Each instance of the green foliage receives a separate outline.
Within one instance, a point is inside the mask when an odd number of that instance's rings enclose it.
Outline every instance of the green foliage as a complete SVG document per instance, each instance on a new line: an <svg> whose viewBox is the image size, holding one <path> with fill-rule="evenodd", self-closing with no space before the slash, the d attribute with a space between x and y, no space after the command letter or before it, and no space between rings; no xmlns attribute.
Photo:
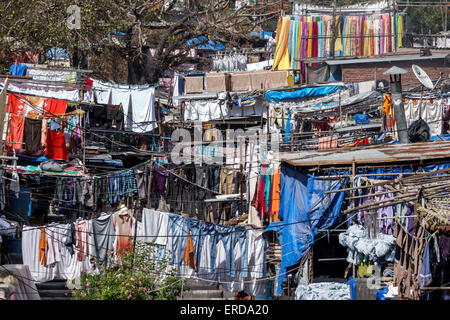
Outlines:
<svg viewBox="0 0 450 320"><path fill-rule="evenodd" d="M181 289L185 282L185 279L175 277L175 270L170 270L168 262L168 258L167 254L161 259L155 259L158 255L158 246L152 243L148 243L137 241L134 256L132 246L120 252L119 251L116 258L111 252L108 258L108 265L101 270L98 274L82 274L80 281L80 288L75 290L75 299L80 300L174 300L180 295Z"/></svg>
<svg viewBox="0 0 450 320"><path fill-rule="evenodd" d="M437 6L430 6L428 7L410 7L408 10L408 31L411 32L420 34L424 33L425 34L435 34L444 30L445 16L445 12L446 8L444 8ZM447 18L447 20L450 16L450 14ZM441 3L439 2L433 2L436 3Z"/></svg>

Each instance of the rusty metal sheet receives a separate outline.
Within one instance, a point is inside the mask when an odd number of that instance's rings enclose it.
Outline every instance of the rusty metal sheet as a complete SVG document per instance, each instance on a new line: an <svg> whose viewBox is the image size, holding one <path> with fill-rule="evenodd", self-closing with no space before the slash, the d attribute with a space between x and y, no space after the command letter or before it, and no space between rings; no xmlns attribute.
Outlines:
<svg viewBox="0 0 450 320"><path fill-rule="evenodd" d="M409 161L414 161L450 158L450 141L434 141L430 142L407 144L399 144L376 146L360 147L350 150L342 150L338 149L332 150L324 150L309 152L281 153L279 156L281 160L295 166L338 165L352 164L354 162L358 164L385 163L391 163Z"/></svg>

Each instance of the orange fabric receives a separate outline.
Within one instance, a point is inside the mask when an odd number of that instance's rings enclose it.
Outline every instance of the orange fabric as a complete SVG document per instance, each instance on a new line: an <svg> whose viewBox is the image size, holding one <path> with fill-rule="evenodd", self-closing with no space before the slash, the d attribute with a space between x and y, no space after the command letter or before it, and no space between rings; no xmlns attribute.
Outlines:
<svg viewBox="0 0 450 320"><path fill-rule="evenodd" d="M273 215L273 221L279 221L278 215L280 206L280 198L281 184L280 177L281 179L280 172L280 168L278 168L274 174L273 178L272 189L272 200L271 205L270 214Z"/></svg>
<svg viewBox="0 0 450 320"><path fill-rule="evenodd" d="M9 126L9 130L7 138L7 142L11 143L15 142L17 144L8 144L8 149L11 153L13 148L17 150L23 149L22 148L23 137L24 125L24 117L21 115L13 114L9 115L11 116Z"/></svg>
<svg viewBox="0 0 450 320"><path fill-rule="evenodd" d="M186 246L183 253L182 259L185 263L196 271L197 271L197 269L194 252L194 248L190 230L189 229L187 239Z"/></svg>
<svg viewBox="0 0 450 320"><path fill-rule="evenodd" d="M46 258L46 254L47 246L48 246L45 234L45 228L43 227L41 227L41 235L39 245L39 261L42 265L46 266L47 263Z"/></svg>
<svg viewBox="0 0 450 320"><path fill-rule="evenodd" d="M44 117L50 117L61 116L65 114L66 113L67 105L67 101L64 100L54 99L49 98L44 100L44 109L46 112L44 113Z"/></svg>
<svg viewBox="0 0 450 320"><path fill-rule="evenodd" d="M22 115L24 114L25 104L24 100L27 100L27 96L23 95L17 95L9 94L6 109L6 111L11 113L12 114L18 114Z"/></svg>
<svg viewBox="0 0 450 320"><path fill-rule="evenodd" d="M390 115L391 111L391 100L390 95L386 94L384 97L383 104L383 111L385 115Z"/></svg>
<svg viewBox="0 0 450 320"><path fill-rule="evenodd" d="M118 256L125 256L127 252L133 245L132 240L132 227L134 222L131 210L127 210L126 214L121 214L118 212L114 214L113 219L114 227L116 231L117 239L117 244L116 251Z"/></svg>

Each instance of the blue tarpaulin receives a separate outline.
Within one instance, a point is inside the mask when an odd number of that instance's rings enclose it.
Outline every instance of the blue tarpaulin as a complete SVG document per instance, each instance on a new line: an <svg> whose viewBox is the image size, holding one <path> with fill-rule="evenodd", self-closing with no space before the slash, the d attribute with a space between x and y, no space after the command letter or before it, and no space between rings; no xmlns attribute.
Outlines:
<svg viewBox="0 0 450 320"><path fill-rule="evenodd" d="M186 43L188 47L192 47L194 46L199 49L215 50L219 51L220 50L226 50L226 49L225 45L220 42L216 41L209 40L204 36L199 36L201 37L191 39L186 41Z"/></svg>
<svg viewBox="0 0 450 320"><path fill-rule="evenodd" d="M316 87L311 87L303 88L298 90L290 91L270 91L265 94L266 101L273 101L277 102L288 99L295 99L299 98L312 97L323 96L337 92L343 86L320 86Z"/></svg>
<svg viewBox="0 0 450 320"><path fill-rule="evenodd" d="M299 263L301 259L311 248L314 242L314 237L319 229L326 229L331 227L339 214L344 197L344 192L325 194L326 191L339 189L346 183L346 179L336 179L320 178L303 174L289 167L282 165L281 170L281 194L279 214L280 221L272 223L266 228L265 232L270 231L280 232L280 242L282 249L282 255L280 273L278 280L278 295L282 293L282 288L281 284L286 277L287 268Z"/></svg>

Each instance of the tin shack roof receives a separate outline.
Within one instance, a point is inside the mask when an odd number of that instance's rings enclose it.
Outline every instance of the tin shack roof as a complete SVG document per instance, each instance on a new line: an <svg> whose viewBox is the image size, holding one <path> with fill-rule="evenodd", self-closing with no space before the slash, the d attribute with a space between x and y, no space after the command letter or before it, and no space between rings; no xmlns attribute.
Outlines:
<svg viewBox="0 0 450 320"><path fill-rule="evenodd" d="M414 162L424 160L429 160L450 158L450 141L439 141L405 144L393 144L369 146L364 148L358 147L349 148L299 152L293 153L280 153L279 156L281 160L295 166L311 166L350 165L354 162L357 164L374 164L404 162Z"/></svg>

